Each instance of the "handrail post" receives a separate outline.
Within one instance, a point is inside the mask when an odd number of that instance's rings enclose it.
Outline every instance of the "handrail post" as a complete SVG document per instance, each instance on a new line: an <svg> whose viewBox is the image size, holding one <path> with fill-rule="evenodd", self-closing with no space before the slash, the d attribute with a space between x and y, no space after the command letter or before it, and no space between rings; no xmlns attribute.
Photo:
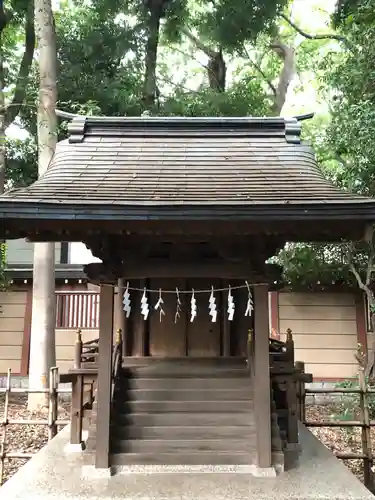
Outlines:
<svg viewBox="0 0 375 500"><path fill-rule="evenodd" d="M299 375L299 380L297 386L298 408L298 417L301 423L305 424L306 418L306 391L304 378L305 370L305 363L300 361L295 361L295 368Z"/></svg>
<svg viewBox="0 0 375 500"><path fill-rule="evenodd" d="M286 331L286 353L288 362L290 362L294 365L294 342L293 338L292 331L289 327Z"/></svg>
<svg viewBox="0 0 375 500"><path fill-rule="evenodd" d="M71 444L81 444L82 440L83 414L83 375L79 374L75 374L72 383L71 423L71 435L70 440Z"/></svg>
<svg viewBox="0 0 375 500"><path fill-rule="evenodd" d="M363 460L364 468L364 485L371 490L373 489L373 476L372 469L373 461L371 441L371 430L369 413L368 402L368 389L364 369L364 367L360 366L358 376L359 380L360 398L360 411L362 428L361 429L362 452L365 457Z"/></svg>
<svg viewBox="0 0 375 500"><path fill-rule="evenodd" d="M74 356L74 368L76 368L77 369L81 367L82 355L82 349L83 345L82 340L82 336L81 329L78 329L76 338Z"/></svg>
<svg viewBox="0 0 375 500"><path fill-rule="evenodd" d="M58 371L57 367L50 368L49 379L49 405L48 416L49 440L50 440L57 435L57 426L56 421L58 417Z"/></svg>
<svg viewBox="0 0 375 500"><path fill-rule="evenodd" d="M248 332L247 343L247 364L250 374L252 374L252 371L254 367L253 352L253 330L249 328Z"/></svg>
<svg viewBox="0 0 375 500"><path fill-rule="evenodd" d="M119 327L116 331L116 344L120 346L122 346L123 338L122 333L122 329L120 328Z"/></svg>

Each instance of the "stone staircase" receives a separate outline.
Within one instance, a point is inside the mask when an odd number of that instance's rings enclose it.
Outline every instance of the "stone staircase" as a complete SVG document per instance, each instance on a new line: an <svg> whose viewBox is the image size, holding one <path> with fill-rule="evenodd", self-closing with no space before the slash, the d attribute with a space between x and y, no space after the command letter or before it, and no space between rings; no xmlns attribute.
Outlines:
<svg viewBox="0 0 375 500"><path fill-rule="evenodd" d="M252 384L245 360L241 358L170 358L163 360L155 358L125 358L115 390L110 432L111 466L132 465L256 465L256 432L253 407ZM273 458L278 469L283 468L283 455L277 423L277 415L273 414L272 422L273 436ZM88 451L95 451L95 438L92 427L87 447Z"/></svg>

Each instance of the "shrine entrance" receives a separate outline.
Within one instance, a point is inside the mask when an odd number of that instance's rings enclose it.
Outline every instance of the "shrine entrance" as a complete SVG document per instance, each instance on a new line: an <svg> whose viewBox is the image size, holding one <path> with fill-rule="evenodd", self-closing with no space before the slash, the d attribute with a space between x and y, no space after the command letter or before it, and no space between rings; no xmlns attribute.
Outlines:
<svg viewBox="0 0 375 500"><path fill-rule="evenodd" d="M231 292L234 298L236 311L232 322L228 320L228 286L234 286L238 283L230 283L226 280L204 278L176 279L147 279L147 288L155 291L148 294L150 313L148 320L144 321L140 314L134 314L126 329L129 345L127 351L127 356L145 356L166 358L179 357L246 357L248 331L252 328L252 317L245 316L247 297L246 288L235 289ZM215 322L209 314L209 296L213 286L215 301L218 313ZM191 300L193 289L196 301L197 311L196 317L191 322ZM163 314L153 308L157 302L159 288L163 298ZM137 302L142 292L138 292ZM180 307L176 306L179 297Z"/></svg>

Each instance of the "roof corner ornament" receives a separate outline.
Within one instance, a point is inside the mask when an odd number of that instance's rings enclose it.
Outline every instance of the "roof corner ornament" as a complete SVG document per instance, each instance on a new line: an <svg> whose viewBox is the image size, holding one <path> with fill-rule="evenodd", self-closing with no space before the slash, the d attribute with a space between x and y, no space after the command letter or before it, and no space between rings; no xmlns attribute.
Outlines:
<svg viewBox="0 0 375 500"><path fill-rule="evenodd" d="M285 118L285 135L287 143L294 144L300 144L301 142L301 125L300 121L296 118L292 118Z"/></svg>
<svg viewBox="0 0 375 500"><path fill-rule="evenodd" d="M83 142L87 121L87 116L82 116L76 115L68 125L69 139L69 143L79 143Z"/></svg>

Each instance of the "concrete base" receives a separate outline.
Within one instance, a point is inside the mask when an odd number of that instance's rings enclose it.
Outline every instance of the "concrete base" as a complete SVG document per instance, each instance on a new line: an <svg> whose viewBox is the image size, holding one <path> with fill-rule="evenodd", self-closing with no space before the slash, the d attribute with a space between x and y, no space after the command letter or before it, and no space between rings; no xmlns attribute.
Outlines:
<svg viewBox="0 0 375 500"><path fill-rule="evenodd" d="M211 470L203 474L192 469L173 472L156 468L153 473L143 467L129 468L126 474L120 473L110 477L109 469L98 473L84 464L84 452L66 454L65 450L69 439L69 425L41 451L33 458L0 489L0 498L8 500L183 500L316 500L374 500L375 498L328 449L317 440L308 430L301 426L300 433L302 448L298 467L275 477L254 477L254 475L236 467ZM96 480L90 473L96 474Z"/></svg>
<svg viewBox="0 0 375 500"><path fill-rule="evenodd" d="M135 466L117 466L112 468L114 475L145 474L221 474L228 473L243 474L249 474L255 477L276 477L276 472L274 468L263 468L263 469L250 465L201 465L178 465L174 466L168 465L137 465Z"/></svg>
<svg viewBox="0 0 375 500"><path fill-rule="evenodd" d="M100 469L95 468L94 466L88 465L84 465L81 469L81 476L82 480L89 480L87 481L95 480L110 479L114 474L114 472L112 468Z"/></svg>
<svg viewBox="0 0 375 500"><path fill-rule="evenodd" d="M64 450L65 454L69 455L70 454L76 452L80 452L84 451L86 447L84 442L79 443L81 444L72 444L68 443L65 447Z"/></svg>

